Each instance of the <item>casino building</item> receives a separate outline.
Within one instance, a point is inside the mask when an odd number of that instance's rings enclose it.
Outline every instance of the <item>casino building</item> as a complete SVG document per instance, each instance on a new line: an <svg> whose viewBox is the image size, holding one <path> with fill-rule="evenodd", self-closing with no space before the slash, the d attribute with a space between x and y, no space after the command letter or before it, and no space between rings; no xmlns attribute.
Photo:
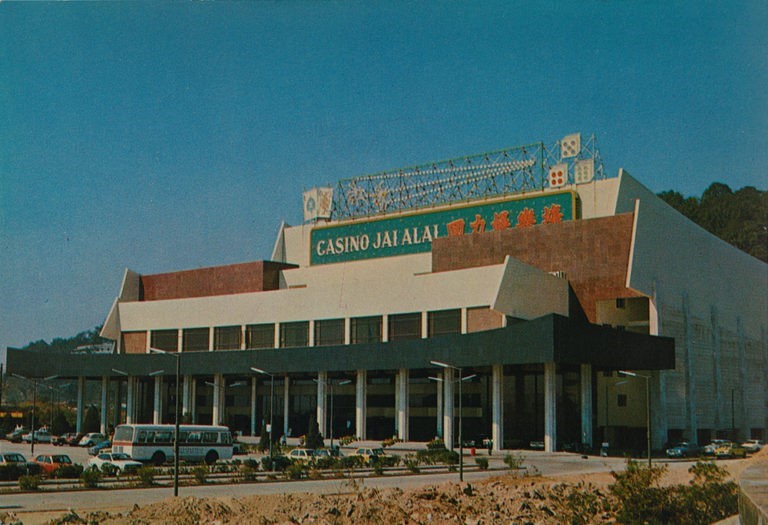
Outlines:
<svg viewBox="0 0 768 525"><path fill-rule="evenodd" d="M269 260L156 274L126 270L100 335L116 342L112 355L78 354L59 361L27 351L8 349L8 371L33 377L77 378L79 426L86 406L86 382L99 382L102 428L121 422L174 422L177 384L184 421L223 423L246 434L258 435L272 416L274 435L302 435L314 418L325 436L426 441L440 435L448 443L491 438L495 449L523 447L540 440L548 451L584 444L595 447L606 441L621 447L644 449L648 415L654 449L683 438L705 443L714 437L765 438L768 416L768 266L692 224L622 169L613 177L606 176L594 141L575 134L547 147L542 143L344 180L334 188L317 188L304 193L304 224L281 227Z"/></svg>

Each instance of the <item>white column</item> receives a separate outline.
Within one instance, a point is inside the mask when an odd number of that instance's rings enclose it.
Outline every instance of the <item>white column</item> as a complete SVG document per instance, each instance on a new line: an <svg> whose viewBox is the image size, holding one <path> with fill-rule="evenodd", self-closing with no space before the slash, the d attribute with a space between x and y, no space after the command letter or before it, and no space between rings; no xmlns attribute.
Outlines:
<svg viewBox="0 0 768 525"><path fill-rule="evenodd" d="M133 424L135 419L135 378L132 376L128 376L126 379L126 424Z"/></svg>
<svg viewBox="0 0 768 525"><path fill-rule="evenodd" d="M222 392L223 374L214 374L213 396L212 409L212 425L218 425L221 423L223 414L221 409L222 401Z"/></svg>
<svg viewBox="0 0 768 525"><path fill-rule="evenodd" d="M177 333L177 349L180 353L183 349L183 329L179 329Z"/></svg>
<svg viewBox="0 0 768 525"><path fill-rule="evenodd" d="M402 368L398 370L396 377L396 397L397 437L403 441L407 441L409 437L408 426L408 369Z"/></svg>
<svg viewBox="0 0 768 525"><path fill-rule="evenodd" d="M190 417L190 422L194 424L197 423L197 419L196 408L197 405L196 400L196 392L197 382L192 375L190 378L190 395L191 403L190 410L191 408Z"/></svg>
<svg viewBox="0 0 768 525"><path fill-rule="evenodd" d="M468 310L465 306L460 309L460 330L461 334L468 334Z"/></svg>
<svg viewBox="0 0 768 525"><path fill-rule="evenodd" d="M241 328L241 340L240 349L243 350L247 349L246 342L246 336L247 332L246 325L242 325Z"/></svg>
<svg viewBox="0 0 768 525"><path fill-rule="evenodd" d="M325 438L326 434L326 412L327 390L327 372L325 371L318 372L317 391L317 420L320 432Z"/></svg>
<svg viewBox="0 0 768 525"><path fill-rule="evenodd" d="M290 427L289 424L289 412L290 390L290 379L287 374L284 378L284 391L283 395L284 399L283 406L283 432L287 437L289 434Z"/></svg>
<svg viewBox="0 0 768 525"><path fill-rule="evenodd" d="M436 381L437 396L436 404L437 418L436 431L438 437L444 438L444 428L444 386L442 381ZM437 376L439 379L443 377L442 371L438 371Z"/></svg>
<svg viewBox="0 0 768 525"><path fill-rule="evenodd" d="M592 403L593 399L592 394L592 369L590 364L580 364L580 384L581 428L581 442L591 448L593 444L593 433L592 422L593 418Z"/></svg>
<svg viewBox="0 0 768 525"><path fill-rule="evenodd" d="M310 347L314 347L315 345L315 321L313 320L309 320L308 335L308 346Z"/></svg>
<svg viewBox="0 0 768 525"><path fill-rule="evenodd" d="M250 435L255 436L257 432L257 426L256 422L257 418L257 409L256 405L257 389L257 381L256 377L252 377L251 380L250 410ZM261 427L259 424L258 429L259 433ZM274 428L272 433L275 433Z"/></svg>
<svg viewBox="0 0 768 525"><path fill-rule="evenodd" d="M188 421L190 414L190 399L191 389L190 385L191 381L191 376L187 375L183 375L182 392L182 405L181 409L182 417L182 421Z"/></svg>
<svg viewBox="0 0 768 525"><path fill-rule="evenodd" d="M367 372L364 370L357 370L356 377L356 401L355 416L356 422L355 435L362 440L366 440L366 428L367 406L366 402L367 380Z"/></svg>
<svg viewBox="0 0 768 525"><path fill-rule="evenodd" d="M544 365L544 427L544 446L546 452L555 452L557 449L556 436L556 363L547 361Z"/></svg>
<svg viewBox="0 0 768 525"><path fill-rule="evenodd" d="M382 317L382 342L388 342L389 340L388 314L384 314Z"/></svg>
<svg viewBox="0 0 768 525"><path fill-rule="evenodd" d="M450 450L454 450L454 405L455 401L454 396L454 373L453 369L443 369L444 404L443 419L443 433L445 446Z"/></svg>
<svg viewBox="0 0 768 525"><path fill-rule="evenodd" d="M208 350L213 352L215 344L215 339L214 337L215 331L213 328L209 327L208 329L209 333L209 341Z"/></svg>
<svg viewBox="0 0 768 525"><path fill-rule="evenodd" d="M493 450L498 451L502 449L503 445L503 365L499 364L492 365L492 401L492 420L491 437L493 446Z"/></svg>
<svg viewBox="0 0 768 525"><path fill-rule="evenodd" d="M106 435L108 424L107 420L108 418L108 408L109 376L102 376L101 402L100 413L100 432Z"/></svg>
<svg viewBox="0 0 768 525"><path fill-rule="evenodd" d="M84 417L84 404L85 386L85 382L86 378L83 376L78 376L77 395L77 413L76 430L78 433L82 432L82 425Z"/></svg>
<svg viewBox="0 0 768 525"><path fill-rule="evenodd" d="M428 313L429 312L423 311L425 312L421 312L421 337L424 338L428 338L429 336Z"/></svg>
<svg viewBox="0 0 768 525"><path fill-rule="evenodd" d="M274 348L279 348L280 346L280 324L278 321L274 326L275 330L274 335Z"/></svg>
<svg viewBox="0 0 768 525"><path fill-rule="evenodd" d="M344 344L347 345L351 344L351 319L348 317L344 319Z"/></svg>
<svg viewBox="0 0 768 525"><path fill-rule="evenodd" d="M163 380L162 376L155 376L154 381L154 392L153 415L153 424L161 424L162 422L161 415L162 417L162 388Z"/></svg>

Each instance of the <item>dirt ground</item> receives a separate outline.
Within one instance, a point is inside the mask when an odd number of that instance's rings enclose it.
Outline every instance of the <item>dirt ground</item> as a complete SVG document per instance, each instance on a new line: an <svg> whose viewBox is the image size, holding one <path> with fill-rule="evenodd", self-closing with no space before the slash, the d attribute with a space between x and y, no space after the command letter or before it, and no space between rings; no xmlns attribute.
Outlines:
<svg viewBox="0 0 768 525"><path fill-rule="evenodd" d="M161 524L375 524L458 524L473 525L503 523L535 524L570 523L575 516L587 523L611 523L610 498L605 498L613 478L608 472L581 476L563 476L556 479L516 474L508 474L471 484L450 482L408 490L394 489L379 490L368 488L349 482L346 495L287 494L238 498L170 498L158 503L135 507L128 513L91 513L81 516L74 514L51 516L50 524L75 523L100 523L118 525ZM663 482L670 484L687 483L690 478L687 470L693 463L672 463ZM765 450L748 460L728 462L726 467L737 480L739 472L756 460L768 458ZM17 517L9 513L0 517L0 523L22 523L32 516Z"/></svg>

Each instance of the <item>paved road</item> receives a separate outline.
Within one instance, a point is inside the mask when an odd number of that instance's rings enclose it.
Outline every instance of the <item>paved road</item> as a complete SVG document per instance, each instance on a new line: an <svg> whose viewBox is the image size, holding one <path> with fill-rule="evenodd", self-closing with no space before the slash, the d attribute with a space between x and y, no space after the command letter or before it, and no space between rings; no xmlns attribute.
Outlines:
<svg viewBox="0 0 768 525"><path fill-rule="evenodd" d="M4 494L0 500L0 510L10 510L16 513L23 519L25 514L34 512L75 510L79 513L96 510L127 511L136 504L145 505L163 500L172 496L172 487L157 487L153 488L62 492L42 492L22 494ZM295 493L331 494L349 492L355 489L349 480L310 480L299 482L267 482L243 484L211 485L180 487L179 496L211 497L220 496L242 497L252 495ZM524 464L529 471L549 476L585 474L623 469L625 463L622 458L604 458L591 456L585 459L576 454L564 453L550 454L538 451L523 451ZM458 481L458 473L449 473L397 476L357 479L365 487L384 488L396 487L409 488L451 480ZM489 457L491 468L500 470L477 471L470 468L474 466L474 459L468 455L464 461L468 468L464 475L464 480L470 482L505 473L502 453ZM88 456L86 450L73 447L54 447L50 445L36 445L35 454L49 452L68 453L75 462L86 463ZM29 445L19 445L0 442L0 451L19 451L29 458ZM691 462L670 462L672 467L688 468Z"/></svg>

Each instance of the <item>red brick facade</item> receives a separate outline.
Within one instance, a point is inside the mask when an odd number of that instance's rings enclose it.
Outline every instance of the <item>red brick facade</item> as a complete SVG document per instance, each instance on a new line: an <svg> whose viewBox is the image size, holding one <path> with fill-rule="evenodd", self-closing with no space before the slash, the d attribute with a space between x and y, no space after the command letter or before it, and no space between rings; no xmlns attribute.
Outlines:
<svg viewBox="0 0 768 525"><path fill-rule="evenodd" d="M147 301L223 295L254 292L278 289L280 271L287 268L295 268L295 265L286 264L267 261L257 261L253 262L150 275L141 275L141 300Z"/></svg>
<svg viewBox="0 0 768 525"><path fill-rule="evenodd" d="M436 239L432 243L432 265L435 272L503 263L507 255L547 272L563 271L585 313L591 322L596 322L596 301L618 298L635 297L639 295L625 286L631 243L634 214L623 214L615 216L585 220L570 221L559 224L543 224L530 227Z"/></svg>

